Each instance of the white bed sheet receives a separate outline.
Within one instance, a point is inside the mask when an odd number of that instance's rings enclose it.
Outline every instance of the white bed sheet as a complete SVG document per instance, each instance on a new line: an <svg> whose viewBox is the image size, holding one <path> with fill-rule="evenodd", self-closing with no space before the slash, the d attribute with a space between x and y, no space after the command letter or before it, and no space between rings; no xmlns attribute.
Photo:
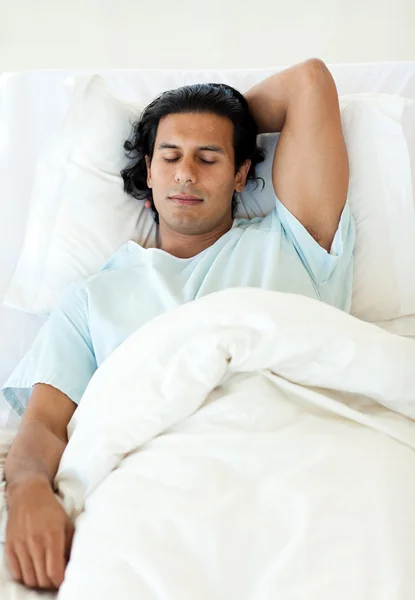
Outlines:
<svg viewBox="0 0 415 600"><path fill-rule="evenodd" d="M76 534L59 600L99 600L157 598L205 600L299 598L310 600L412 600L415 596L413 561L415 482L415 347L410 340L393 336L314 299L251 288L225 290L181 306L152 320L123 342L94 375L69 427L70 437L54 483L69 515L76 520ZM11 582L0 562L0 600L27 600L37 597ZM7 509L0 495L0 540L6 524Z"/></svg>
<svg viewBox="0 0 415 600"><path fill-rule="evenodd" d="M49 70L12 73L2 73L0 77L0 188L2 192L2 201L0 205L0 222L3 226L0 238L0 300L2 299L16 265L23 242L31 190L36 162L36 158L47 140L57 129L68 107L70 96L70 77L76 75L89 76L97 72L110 79L115 89L123 96L135 99L132 94L133 84L139 78L146 88L150 100L157 92L180 84L178 77L183 78L183 83L193 81L197 73L210 80L224 80L231 71L188 71L112 69L81 69L77 70ZM340 95L353 93L374 92L398 94L415 99L415 61L355 64L328 65L335 79ZM0 305L0 384L5 380L27 351L46 317L26 314ZM409 146L413 181L415 181L415 105L404 110L404 132ZM271 72L285 67L239 70L240 81L260 80ZM13 427L17 423L16 418L11 417L4 400L0 395L0 423Z"/></svg>

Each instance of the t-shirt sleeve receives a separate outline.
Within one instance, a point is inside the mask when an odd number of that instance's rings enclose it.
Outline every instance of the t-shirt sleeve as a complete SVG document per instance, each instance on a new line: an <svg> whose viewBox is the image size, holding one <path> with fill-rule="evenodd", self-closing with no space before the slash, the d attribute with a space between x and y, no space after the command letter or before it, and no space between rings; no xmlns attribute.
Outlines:
<svg viewBox="0 0 415 600"><path fill-rule="evenodd" d="M340 221L331 246L330 252L327 252L312 236L294 215L276 198L276 209L278 217L287 236L291 241L305 266L317 285L325 283L339 264L345 265L349 264L352 259L355 241L355 229L354 222L348 201L346 203L341 215Z"/></svg>
<svg viewBox="0 0 415 600"><path fill-rule="evenodd" d="M19 415L23 414L31 394L33 386L37 383L45 383L53 386L64 393L74 402L78 404L97 366L89 329L87 294L83 282L71 285L64 294L58 306L54 309L36 337L29 351L20 362L5 383L1 390L6 400Z"/></svg>

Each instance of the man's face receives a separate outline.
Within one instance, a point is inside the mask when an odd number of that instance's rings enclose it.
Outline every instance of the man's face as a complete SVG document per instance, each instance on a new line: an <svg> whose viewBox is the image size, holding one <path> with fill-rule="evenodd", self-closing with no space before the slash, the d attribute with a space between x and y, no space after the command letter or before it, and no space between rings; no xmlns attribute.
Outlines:
<svg viewBox="0 0 415 600"><path fill-rule="evenodd" d="M234 190L241 191L245 184L250 161L246 161L235 175L235 168L233 142L233 124L230 119L212 114L170 114L161 119L159 123L151 165L147 157L148 185L152 190L154 203L159 214L160 222L173 231L184 234L199 235L211 232L225 223L232 223L231 211L232 197Z"/></svg>

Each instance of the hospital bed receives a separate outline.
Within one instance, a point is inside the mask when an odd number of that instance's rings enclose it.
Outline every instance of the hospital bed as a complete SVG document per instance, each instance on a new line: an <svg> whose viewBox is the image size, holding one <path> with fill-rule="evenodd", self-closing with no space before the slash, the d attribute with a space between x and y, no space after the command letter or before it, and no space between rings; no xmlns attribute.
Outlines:
<svg viewBox="0 0 415 600"><path fill-rule="evenodd" d="M0 173L1 196L0 215L3 229L0 239L0 299L4 296L13 274L23 245L37 158L48 140L57 130L69 107L74 77L80 77L86 80L96 72L111 80L114 91L131 100L149 101L163 89L198 80L227 81L243 89L282 67L268 69L200 72L195 71L181 72L157 70L45 70L2 74L0 81ZM329 65L336 82L339 94L376 93L396 94L415 99L415 62L386 62L380 63ZM4 381L29 348L47 315L28 314L5 306L0 306L0 382ZM403 122L403 131L408 144L412 173L415 178L415 111L409 111ZM0 397L0 422L12 426L17 423Z"/></svg>
<svg viewBox="0 0 415 600"><path fill-rule="evenodd" d="M36 171L37 159L51 139L58 131L76 94L82 94L92 76L98 74L108 82L114 93L130 102L146 103L163 90L198 81L225 81L244 91L250 86L283 67L271 67L262 69L243 69L227 71L108 70L104 69L52 70L4 73L0 77L0 221L3 229L0 238L0 298L5 298L20 257L25 239ZM341 97L356 94L386 94L415 99L415 62L385 62L379 63L329 65ZM30 347L37 333L48 317L48 313L35 313L12 307L8 304L0 307L0 380L2 384ZM415 339L415 315L407 312L394 319L376 319L366 312L367 320L406 339ZM408 166L411 180L415 183L415 107L409 103L405 106L402 118L402 129L408 153ZM0 397L0 426L15 429L20 419L10 411L4 400ZM390 600L405 600L412 596L397 591L401 582L397 579L383 598ZM389 282L385 281L385 290L376 290L375 306L382 293L389 294ZM402 494L410 493L415 500L415 487L408 483L407 489L403 483ZM370 588L363 597L357 590L355 598L381 598L371 594ZM200 595L192 595L188 597L208 598L200 590ZM415 214L415 196L411 203ZM415 255L412 260L415 279ZM339 590L336 598L343 598ZM291 571L286 577L295 577ZM306 597L314 600L312 593ZM330 596L320 595L321 600ZM400 231L394 231L399 238ZM415 519L408 515L408 521ZM410 590L403 585L402 590ZM21 599L26 597L22 591ZM415 593L415 585L411 590Z"/></svg>

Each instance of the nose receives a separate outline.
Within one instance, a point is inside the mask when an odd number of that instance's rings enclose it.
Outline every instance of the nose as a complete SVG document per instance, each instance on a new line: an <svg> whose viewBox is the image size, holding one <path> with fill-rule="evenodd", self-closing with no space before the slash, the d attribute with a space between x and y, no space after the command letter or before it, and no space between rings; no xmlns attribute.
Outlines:
<svg viewBox="0 0 415 600"><path fill-rule="evenodd" d="M175 174L175 179L176 183L190 183L195 184L197 180L196 167L193 160L189 158L184 158L177 163L176 164L177 166Z"/></svg>

